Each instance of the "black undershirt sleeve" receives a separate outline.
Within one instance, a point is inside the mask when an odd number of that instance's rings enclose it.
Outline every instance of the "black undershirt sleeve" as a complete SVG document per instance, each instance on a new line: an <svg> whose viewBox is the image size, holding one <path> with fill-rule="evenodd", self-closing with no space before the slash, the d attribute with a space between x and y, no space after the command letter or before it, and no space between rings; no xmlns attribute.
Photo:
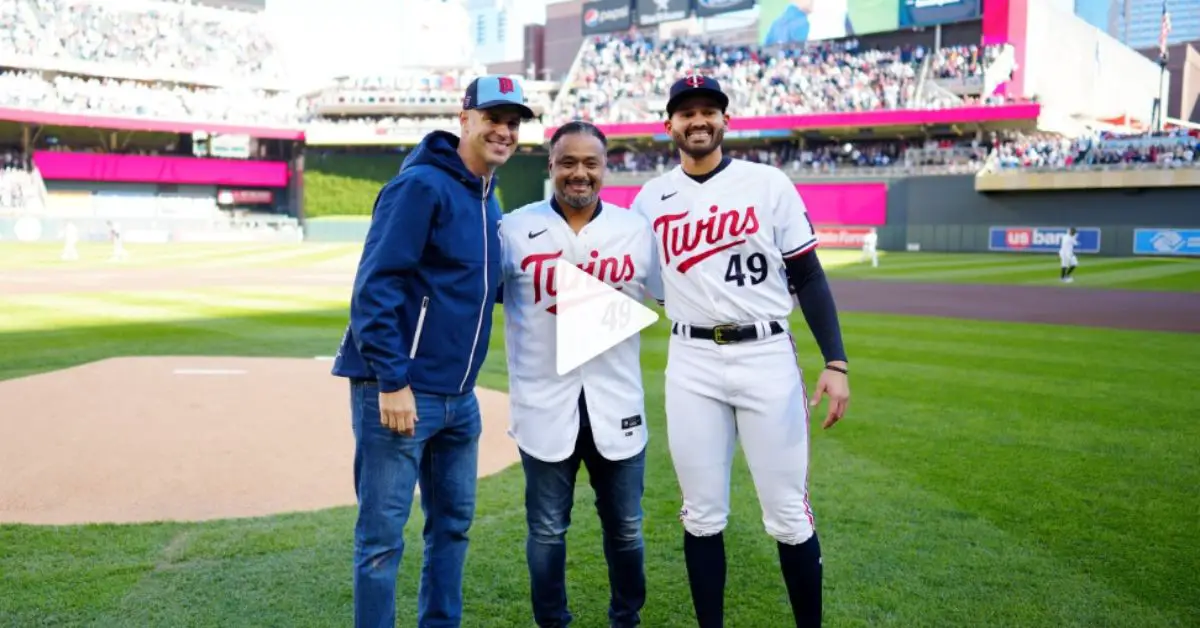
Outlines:
<svg viewBox="0 0 1200 628"><path fill-rule="evenodd" d="M785 259L785 266L789 285L797 296L803 315L826 362L837 361L848 361L845 353L836 306L825 274L816 254L810 251L790 259Z"/></svg>

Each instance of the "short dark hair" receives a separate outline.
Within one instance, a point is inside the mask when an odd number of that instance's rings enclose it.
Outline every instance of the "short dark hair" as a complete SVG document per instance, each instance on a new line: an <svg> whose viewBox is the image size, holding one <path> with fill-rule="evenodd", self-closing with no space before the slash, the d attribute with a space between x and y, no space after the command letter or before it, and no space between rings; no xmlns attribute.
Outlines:
<svg viewBox="0 0 1200 628"><path fill-rule="evenodd" d="M594 124L581 120L573 120L562 125L554 132L550 140L550 147L553 148L563 136L574 134L579 134L590 135L599 139L606 150L607 148L607 139L604 133Z"/></svg>

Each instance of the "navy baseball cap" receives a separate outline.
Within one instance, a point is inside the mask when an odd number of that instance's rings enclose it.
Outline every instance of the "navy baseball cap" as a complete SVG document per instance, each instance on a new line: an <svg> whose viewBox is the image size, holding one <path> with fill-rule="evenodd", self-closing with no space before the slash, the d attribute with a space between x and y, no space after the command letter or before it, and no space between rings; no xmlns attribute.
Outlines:
<svg viewBox="0 0 1200 628"><path fill-rule="evenodd" d="M522 88L519 82L507 76L490 75L474 79L468 86L463 99L463 110L483 110L503 106L514 106L519 109L524 119L530 119L536 116L534 112L526 105Z"/></svg>
<svg viewBox="0 0 1200 628"><path fill-rule="evenodd" d="M719 82L715 78L697 75L690 75L675 82L671 87L666 109L668 116L672 115L680 100L686 97L696 95L705 95L713 98L719 103L721 110L725 111L729 103L729 98L721 89Z"/></svg>

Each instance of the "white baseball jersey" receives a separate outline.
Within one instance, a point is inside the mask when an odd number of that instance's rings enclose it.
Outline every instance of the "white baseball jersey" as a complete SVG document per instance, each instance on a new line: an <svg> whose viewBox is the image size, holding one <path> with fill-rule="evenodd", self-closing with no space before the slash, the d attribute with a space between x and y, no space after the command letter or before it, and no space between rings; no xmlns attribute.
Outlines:
<svg viewBox="0 0 1200 628"><path fill-rule="evenodd" d="M797 303L788 288L783 259L807 253L817 247L817 238L800 194L784 172L770 166L734 159L727 167L702 184L688 177L679 166L645 183L632 204L634 209L647 217L653 230L656 251L661 268L666 314L673 321L701 327L729 323L740 324L786 320Z"/></svg>
<svg viewBox="0 0 1200 628"><path fill-rule="evenodd" d="M877 233L873 231L865 234L863 240L863 244L864 248L871 249L875 248L877 244Z"/></svg>
<svg viewBox="0 0 1200 628"><path fill-rule="evenodd" d="M1060 256L1068 257L1074 254L1075 247L1077 244L1077 236L1073 236L1068 233L1064 233L1061 239L1059 252Z"/></svg>
<svg viewBox="0 0 1200 628"><path fill-rule="evenodd" d="M556 338L556 285L553 271L555 260L562 258L640 303L646 296L646 280L657 275L650 228L643 217L625 208L605 203L593 220L577 234L546 200L525 206L504 216L500 225L507 361L510 386L510 434L522 450L540 460L557 463L573 453L580 423L578 401L585 387L588 413L597 450L609 460L623 459L641 452L647 440L640 358L640 336L636 334L564 376L556 374L556 342L569 340Z"/></svg>

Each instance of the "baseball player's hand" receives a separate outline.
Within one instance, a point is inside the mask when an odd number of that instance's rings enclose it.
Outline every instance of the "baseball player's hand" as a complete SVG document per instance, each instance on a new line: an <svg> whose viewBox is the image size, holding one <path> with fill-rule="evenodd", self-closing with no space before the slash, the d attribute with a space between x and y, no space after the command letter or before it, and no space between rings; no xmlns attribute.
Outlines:
<svg viewBox="0 0 1200 628"><path fill-rule="evenodd" d="M826 430L843 417L847 406L850 392L847 375L827 369L823 369L818 381L810 406L815 407L820 403L823 395L827 395L829 399L829 411L822 425ZM844 363L839 362L832 365L847 368Z"/></svg>
<svg viewBox="0 0 1200 628"><path fill-rule="evenodd" d="M383 425L396 432L406 436L413 436L415 432L415 424L418 420L416 415L415 400L411 388L406 387L394 392L379 392L380 421Z"/></svg>

